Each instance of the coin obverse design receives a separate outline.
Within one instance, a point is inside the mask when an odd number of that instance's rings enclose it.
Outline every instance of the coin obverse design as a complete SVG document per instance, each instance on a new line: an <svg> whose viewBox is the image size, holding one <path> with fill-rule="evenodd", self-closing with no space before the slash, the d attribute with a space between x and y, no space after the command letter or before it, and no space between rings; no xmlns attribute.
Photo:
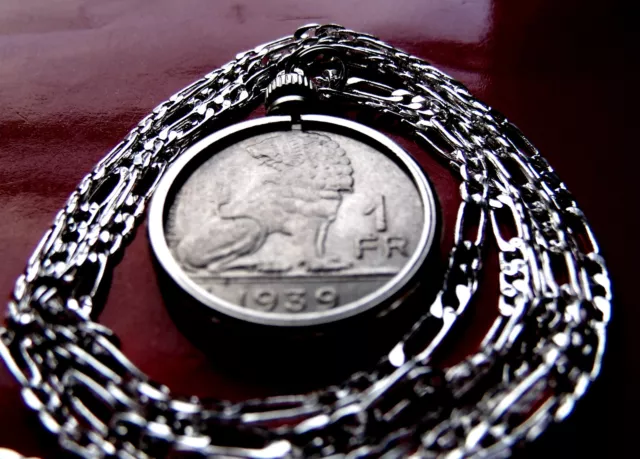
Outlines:
<svg viewBox="0 0 640 459"><path fill-rule="evenodd" d="M85 457L170 457L179 456L269 458L332 457L506 457L522 442L535 440L550 424L566 419L602 369L612 302L612 282L593 231L569 190L529 140L499 112L473 97L464 86L425 61L376 38L332 24L299 27L294 34L250 49L162 102L95 166L70 196L17 279L0 334L0 358L18 382L24 401L67 453ZM186 332L204 336L207 354L234 361L242 372L269 372L281 384L279 395L235 401L177 394L139 369L124 353L116 333L96 320L109 288L110 270L133 235L150 199L147 231L168 297L166 305ZM343 119L303 113L327 108L400 123L408 136L447 163L460 182L459 204L443 276L426 261L435 233L435 204L427 178L400 147L378 132ZM457 361L441 353L451 339L461 335L478 314L478 292L489 280L493 276L497 306L479 346ZM393 336L389 312L414 293L420 318L392 316L413 323L402 338ZM288 391L298 376L306 379L305 366L329 386L304 393ZM209 133L255 108L262 98L268 116ZM331 382L332 369L351 371L349 361L361 367L338 384ZM364 348L386 348L376 364L368 366ZM482 270L488 256L498 263L491 274ZM432 300L428 289L416 290L419 283L439 288ZM184 302L174 289L175 285L185 292Z"/></svg>
<svg viewBox="0 0 640 459"><path fill-rule="evenodd" d="M399 146L375 131L345 120L318 115L303 117L303 125L292 125L289 117L271 117L234 126L196 144L171 169L161 183L152 203L150 215L150 238L160 264L185 291L218 312L253 322L274 325L308 325L334 321L369 309L390 298L404 287L426 258L435 231L435 205L429 184L414 162Z"/></svg>

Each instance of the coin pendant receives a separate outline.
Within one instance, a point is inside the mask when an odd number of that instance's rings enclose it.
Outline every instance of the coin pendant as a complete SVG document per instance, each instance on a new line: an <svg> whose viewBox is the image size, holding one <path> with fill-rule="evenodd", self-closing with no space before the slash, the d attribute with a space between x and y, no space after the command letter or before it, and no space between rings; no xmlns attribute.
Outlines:
<svg viewBox="0 0 640 459"><path fill-rule="evenodd" d="M213 313L259 324L288 327L318 325L352 317L393 300L411 285L428 254L434 238L437 219L433 192L422 171L405 151L379 132L350 121L322 115L304 115L294 123L289 116L272 116L235 125L211 135L188 149L171 167L160 183L151 204L149 219L149 232L152 248L162 268L188 294Z"/></svg>

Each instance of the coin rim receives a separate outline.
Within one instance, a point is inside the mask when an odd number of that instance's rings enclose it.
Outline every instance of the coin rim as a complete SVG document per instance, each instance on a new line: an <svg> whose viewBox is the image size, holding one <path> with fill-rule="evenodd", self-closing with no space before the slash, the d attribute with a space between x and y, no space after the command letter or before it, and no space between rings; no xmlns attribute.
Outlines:
<svg viewBox="0 0 640 459"><path fill-rule="evenodd" d="M271 116L239 123L228 127L206 137L189 147L168 169L159 182L151 200L147 225L150 244L160 265L179 287L201 304L221 314L256 324L273 326L300 327L333 323L362 313L382 304L403 290L425 262L432 245L437 225L436 205L430 183L414 159L397 144L383 134L353 121L326 115L302 115L294 121L291 116ZM165 223L168 210L167 199L178 187L183 185L193 171L207 160L236 142L229 142L241 133L248 134L239 140L265 133L291 129L294 123L302 124L304 130L317 130L343 135L370 145L400 166L413 182L422 201L423 211L423 229L417 246L410 258L399 272L382 286L359 299L326 311L301 313L270 313L247 308L222 299L208 292L189 277L172 255L165 237Z"/></svg>

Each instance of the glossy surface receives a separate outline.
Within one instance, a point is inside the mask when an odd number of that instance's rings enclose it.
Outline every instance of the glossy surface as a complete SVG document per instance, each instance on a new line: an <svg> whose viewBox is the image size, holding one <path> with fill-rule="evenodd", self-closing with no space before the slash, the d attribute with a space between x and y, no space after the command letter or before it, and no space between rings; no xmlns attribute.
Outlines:
<svg viewBox="0 0 640 459"><path fill-rule="evenodd" d="M291 129L291 118L265 117L232 126L205 139L183 154L159 184L148 213L149 238L157 259L179 285L211 310L249 322L288 327L312 326L342 320L373 308L399 291L426 259L435 231L435 205L429 184L408 155L399 147L375 131L339 118L316 116L315 123L302 114L303 131ZM216 144L237 133L243 137L216 153ZM188 165L211 156L187 176ZM331 132L332 128L344 134L347 126L352 137ZM263 132L270 125L272 131L255 136L252 131ZM366 144L358 136L365 136L374 146Z"/></svg>
<svg viewBox="0 0 640 459"><path fill-rule="evenodd" d="M631 449L638 397L635 393L640 367L633 351L640 344L634 330L640 314L634 304L633 284L639 252L634 243L638 217L629 203L636 192L636 148L631 140L633 91L625 91L626 82L638 76L630 56L638 53L628 45L623 11L613 3L534 1L523 2L476 0L310 2L304 1L244 2L173 1L5 0L0 6L0 237L0 289L8 293L30 254L60 206L86 172L143 116L161 101L212 68L222 65L238 52L288 33L307 22L335 22L372 34L427 59L469 86L472 92L508 116L539 147L580 202L595 231L611 269L617 298L610 335L612 340L603 375L568 422L549 431L524 456ZM100 319L123 337L123 350L146 372L176 391L235 398L270 392L247 380L234 381L218 370L178 332L163 306L144 231L140 231L114 272L112 290ZM0 445L17 449L24 454L54 457L57 451L22 404L16 385L0 366ZM445 214L444 232L450 231L453 186L445 170L423 155L421 159L431 176Z"/></svg>

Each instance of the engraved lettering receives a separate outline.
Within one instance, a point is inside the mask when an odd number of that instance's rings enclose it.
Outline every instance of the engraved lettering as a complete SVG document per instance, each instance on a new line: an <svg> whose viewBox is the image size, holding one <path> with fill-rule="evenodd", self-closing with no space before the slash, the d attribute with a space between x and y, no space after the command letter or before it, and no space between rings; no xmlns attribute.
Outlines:
<svg viewBox="0 0 640 459"><path fill-rule="evenodd" d="M386 240L386 250L387 258L392 258L394 251L398 252L400 254L405 257L409 256L407 249L408 244L408 240L402 237L389 236Z"/></svg>
<svg viewBox="0 0 640 459"><path fill-rule="evenodd" d="M365 251L377 251L379 244L379 238L374 235L370 235L358 238L357 238L355 242L355 257L358 259L363 259Z"/></svg>
<svg viewBox="0 0 640 459"><path fill-rule="evenodd" d="M253 296L254 303L261 309L267 311L271 311L277 306L278 300L277 294L273 290L269 289L261 289L254 291Z"/></svg>
<svg viewBox="0 0 640 459"><path fill-rule="evenodd" d="M360 142L333 133L295 130L271 132L249 137L225 148L197 167L177 192L169 210L165 230L171 252L187 276L206 290L212 302L222 301L246 307L248 316L258 311L292 317L299 314L316 313L322 315L381 289L404 267L414 251L412 235L420 234L425 216L418 191L410 177L385 155ZM241 173L247 180L235 180Z"/></svg>
<svg viewBox="0 0 640 459"><path fill-rule="evenodd" d="M335 288L330 286L327 286L318 288L315 292L315 298L319 308L324 309L329 309L335 307L338 303L339 298L337 292Z"/></svg>
<svg viewBox="0 0 640 459"><path fill-rule="evenodd" d="M305 309L306 305L306 290L303 288L293 288L285 290L284 294L285 298L284 306L288 311L295 312L299 312Z"/></svg>
<svg viewBox="0 0 640 459"><path fill-rule="evenodd" d="M375 212L375 224L377 232L385 232L387 229L386 204L386 200L385 196L381 194L376 199L375 203L365 209L364 215L370 215Z"/></svg>

